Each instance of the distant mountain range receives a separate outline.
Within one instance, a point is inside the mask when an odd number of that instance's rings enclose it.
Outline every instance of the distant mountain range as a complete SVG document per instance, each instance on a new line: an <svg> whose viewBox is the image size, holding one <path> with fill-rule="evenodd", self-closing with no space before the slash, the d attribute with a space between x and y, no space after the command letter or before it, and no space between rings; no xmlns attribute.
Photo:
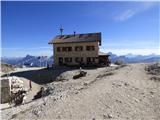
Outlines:
<svg viewBox="0 0 160 120"><path fill-rule="evenodd" d="M37 67L41 66L42 67L47 66L48 63L49 65L53 64L53 56L49 57L45 56L37 56L27 55L24 57L15 58L11 57L13 58L9 57L2 57L1 60L2 63L6 63L14 65L21 67L23 66L30 67Z"/></svg>
<svg viewBox="0 0 160 120"><path fill-rule="evenodd" d="M31 67L32 66L36 67L43 66L41 67L48 65L46 64L52 65L53 63L53 56L49 57L45 56L37 56L27 55L24 57L15 58L13 57L2 57L1 60L2 63L6 63L14 65L21 67L24 66L29 67L27 66ZM150 54L152 55L136 55L130 54L119 56L115 54L114 54L111 52L109 52L110 57L109 57L112 63L113 63L118 60L123 61L125 63L143 63L156 62L160 62L160 55Z"/></svg>
<svg viewBox="0 0 160 120"><path fill-rule="evenodd" d="M112 63L113 63L118 60L123 61L125 63L143 63L156 62L160 62L160 55L151 54L149 55L136 55L130 54L119 56L110 52L108 54L111 56L109 57Z"/></svg>

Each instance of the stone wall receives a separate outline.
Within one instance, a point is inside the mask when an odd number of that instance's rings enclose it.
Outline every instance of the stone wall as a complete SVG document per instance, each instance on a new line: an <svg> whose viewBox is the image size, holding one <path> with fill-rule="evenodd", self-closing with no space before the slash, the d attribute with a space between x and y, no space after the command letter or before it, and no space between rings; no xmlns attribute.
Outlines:
<svg viewBox="0 0 160 120"><path fill-rule="evenodd" d="M5 78L6 79L1 79L1 103L5 103L8 102L10 97L9 98L10 94L10 86L9 79Z"/></svg>
<svg viewBox="0 0 160 120"><path fill-rule="evenodd" d="M13 94L17 93L22 90L25 90L25 88L22 80L19 80L21 79L15 76L11 76L13 77L7 77L1 78L1 103L5 103L9 102L10 98L12 95Z"/></svg>

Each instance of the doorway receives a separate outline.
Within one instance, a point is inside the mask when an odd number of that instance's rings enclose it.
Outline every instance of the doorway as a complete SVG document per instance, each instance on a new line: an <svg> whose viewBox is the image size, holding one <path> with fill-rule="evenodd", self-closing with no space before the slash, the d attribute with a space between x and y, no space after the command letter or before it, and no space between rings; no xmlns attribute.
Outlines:
<svg viewBox="0 0 160 120"><path fill-rule="evenodd" d="M63 65L63 58L61 57L59 57L59 64L60 66Z"/></svg>

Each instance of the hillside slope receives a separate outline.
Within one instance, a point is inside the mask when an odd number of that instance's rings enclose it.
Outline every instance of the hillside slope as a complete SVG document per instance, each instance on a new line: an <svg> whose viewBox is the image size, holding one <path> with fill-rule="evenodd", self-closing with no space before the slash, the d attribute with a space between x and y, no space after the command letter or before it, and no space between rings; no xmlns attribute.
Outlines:
<svg viewBox="0 0 160 120"><path fill-rule="evenodd" d="M70 81L62 82L55 84L49 84L57 86L63 92L57 99L54 94L53 94L43 99L38 100L35 102L38 106L28 108L11 117L14 119L29 119L27 118L34 119L95 119L121 119L125 120L128 119L135 120L139 119L152 120L150 119L156 120L160 119L160 100L159 102L160 96L160 82L156 82L150 79L151 75L147 74L145 70L146 64L131 64L121 68L117 68L108 73L107 68L95 70L96 72L92 74L92 70L89 76L75 80L78 81L83 81L82 83L89 81L87 84L82 84L74 85L75 81ZM65 86L70 85L70 88L63 91L62 88ZM57 92L56 91L55 87L53 93ZM2 115L6 111L2 111ZM60 84L62 84L60 88Z"/></svg>

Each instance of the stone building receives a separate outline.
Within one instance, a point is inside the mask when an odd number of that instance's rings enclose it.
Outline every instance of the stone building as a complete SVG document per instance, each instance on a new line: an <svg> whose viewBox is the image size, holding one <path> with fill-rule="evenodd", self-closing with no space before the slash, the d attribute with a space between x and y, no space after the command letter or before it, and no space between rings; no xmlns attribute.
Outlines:
<svg viewBox="0 0 160 120"><path fill-rule="evenodd" d="M62 65L68 65L72 66L79 65L83 65L88 66L97 65L101 64L99 62L100 60L98 59L102 57L99 56L99 47L101 44L101 33L91 33L79 34L75 34L75 31L74 34L68 35L62 35L62 34L57 36L50 41L49 44L53 44L53 48L54 64L59 66ZM105 57L107 58L107 54ZM103 55L104 57L104 54Z"/></svg>

